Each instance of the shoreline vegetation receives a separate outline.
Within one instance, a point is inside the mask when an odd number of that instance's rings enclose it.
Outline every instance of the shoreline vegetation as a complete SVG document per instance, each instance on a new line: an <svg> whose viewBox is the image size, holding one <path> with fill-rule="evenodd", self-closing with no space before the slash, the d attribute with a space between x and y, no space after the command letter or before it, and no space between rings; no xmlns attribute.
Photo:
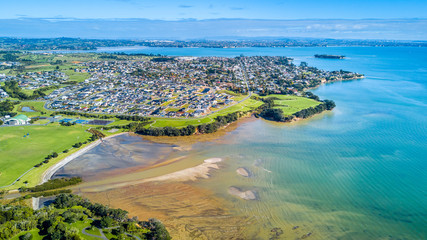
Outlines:
<svg viewBox="0 0 427 240"><path fill-rule="evenodd" d="M127 211L117 208L117 209L97 203L93 203L79 196L67 193L60 193L53 201L50 207L34 210L21 202L17 203L0 203L0 239L74 239L78 240L93 237L85 231L98 231L103 237L99 236L99 238L106 239L163 239L167 240L171 239L168 231L163 224L159 220L152 218L145 221L141 221L136 218L130 218Z"/></svg>

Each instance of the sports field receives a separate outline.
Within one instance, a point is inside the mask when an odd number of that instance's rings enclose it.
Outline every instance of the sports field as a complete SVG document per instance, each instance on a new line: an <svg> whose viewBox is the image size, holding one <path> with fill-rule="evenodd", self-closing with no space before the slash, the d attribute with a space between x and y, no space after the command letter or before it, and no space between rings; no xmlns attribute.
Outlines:
<svg viewBox="0 0 427 240"><path fill-rule="evenodd" d="M290 115L299 111L310 107L314 107L320 104L321 103L315 100L303 97L300 97L292 95L269 95L266 97L275 97L281 99L279 100L274 100L275 107L273 108L278 108L283 110L284 115Z"/></svg>
<svg viewBox="0 0 427 240"><path fill-rule="evenodd" d="M51 124L46 126L22 126L0 127L0 186L5 186L10 184L20 176L36 164L42 162L46 156L54 152L59 153L59 158L62 157L61 153L66 149L70 149L74 143L85 141L92 135L85 131L87 127L78 125L67 127L59 126L59 124Z"/></svg>

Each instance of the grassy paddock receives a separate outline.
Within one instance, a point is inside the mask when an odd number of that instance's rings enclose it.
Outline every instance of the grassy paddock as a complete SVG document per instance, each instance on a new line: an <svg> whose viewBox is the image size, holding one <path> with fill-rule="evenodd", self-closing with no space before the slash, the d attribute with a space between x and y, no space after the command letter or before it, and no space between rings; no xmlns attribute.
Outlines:
<svg viewBox="0 0 427 240"><path fill-rule="evenodd" d="M233 112L240 111L245 111L252 110L258 107L263 104L261 101L251 99L247 99L247 100L227 108L220 110L219 111L204 117L198 118L161 118L155 117L151 118L156 122L146 127L165 127L167 126L180 128L185 126L192 125L196 126L201 124L214 122L214 119L218 116L226 115Z"/></svg>
<svg viewBox="0 0 427 240"><path fill-rule="evenodd" d="M85 131L87 127L79 125L68 127L63 127L55 124L44 126L24 126L0 127L0 186L4 186L10 184L16 179L36 164L42 162L47 155L56 152L60 154L58 159L63 157L62 151L71 148L73 144L85 141L92 135ZM24 180L31 180L32 184L36 184L39 180L30 178L36 175L40 176L43 171L39 175L35 173L54 162L53 158L48 164L44 164L41 168L36 168L18 182L17 185L21 185ZM28 132L29 136L24 137Z"/></svg>
<svg viewBox="0 0 427 240"><path fill-rule="evenodd" d="M53 111L48 110L44 108L45 101L23 101L16 105L15 106L14 111L18 113L19 114L23 114L29 117L40 116L49 116ZM24 112L22 111L22 107L28 107L35 111L36 112ZM47 114L43 115L41 114L41 112L45 112Z"/></svg>
<svg viewBox="0 0 427 240"><path fill-rule="evenodd" d="M273 108L278 108L283 110L284 115L290 115L299 111L310 107L314 107L320 104L321 103L315 100L303 97L296 96L290 95L278 95L272 94L274 95L269 95L266 97L275 97L281 99L279 100L274 100L274 104L277 105Z"/></svg>
<svg viewBox="0 0 427 240"><path fill-rule="evenodd" d="M68 81L71 81L82 82L90 77L90 74L88 73L84 73L76 72L73 70L63 70L64 73L69 77Z"/></svg>

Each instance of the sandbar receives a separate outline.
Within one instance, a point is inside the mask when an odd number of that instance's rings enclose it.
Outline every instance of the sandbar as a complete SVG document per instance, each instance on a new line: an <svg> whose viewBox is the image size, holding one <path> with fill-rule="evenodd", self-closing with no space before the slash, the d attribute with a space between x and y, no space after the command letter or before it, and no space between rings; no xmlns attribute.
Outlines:
<svg viewBox="0 0 427 240"><path fill-rule="evenodd" d="M240 168L239 168L236 170L237 174L238 174L244 177L251 177L252 175L252 173L247 169L243 167L242 167Z"/></svg>
<svg viewBox="0 0 427 240"><path fill-rule="evenodd" d="M244 191L236 187L232 187L234 186L228 188L228 193L234 196L236 196L245 200L255 200L257 199L257 195L255 191L251 190Z"/></svg>

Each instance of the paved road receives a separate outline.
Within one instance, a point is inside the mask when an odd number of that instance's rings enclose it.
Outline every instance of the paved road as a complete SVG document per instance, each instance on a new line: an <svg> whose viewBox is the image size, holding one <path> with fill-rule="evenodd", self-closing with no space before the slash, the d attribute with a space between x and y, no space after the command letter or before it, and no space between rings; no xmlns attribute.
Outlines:
<svg viewBox="0 0 427 240"><path fill-rule="evenodd" d="M109 239L104 235L104 234L101 229L97 228L100 232L102 236L91 234L86 232L86 229L88 228L84 228L83 230L82 228L82 234L93 237L102 239L107 240Z"/></svg>
<svg viewBox="0 0 427 240"><path fill-rule="evenodd" d="M18 181L25 175L30 171L36 167L33 167L31 168L24 173L15 180L15 181L8 185L4 186L0 186L0 188L4 188L9 187L13 185Z"/></svg>
<svg viewBox="0 0 427 240"><path fill-rule="evenodd" d="M101 236L88 233L86 231L87 228L83 228L85 229L82 229L82 234L93 237L102 239L107 240L108 240L108 239L103 232L101 228L97 228L101 234ZM141 240L141 238L135 235L130 234L130 233L125 232L123 233L127 235L127 236L136 238L137 240ZM117 227L111 227L107 228L104 229L110 229L119 228Z"/></svg>

